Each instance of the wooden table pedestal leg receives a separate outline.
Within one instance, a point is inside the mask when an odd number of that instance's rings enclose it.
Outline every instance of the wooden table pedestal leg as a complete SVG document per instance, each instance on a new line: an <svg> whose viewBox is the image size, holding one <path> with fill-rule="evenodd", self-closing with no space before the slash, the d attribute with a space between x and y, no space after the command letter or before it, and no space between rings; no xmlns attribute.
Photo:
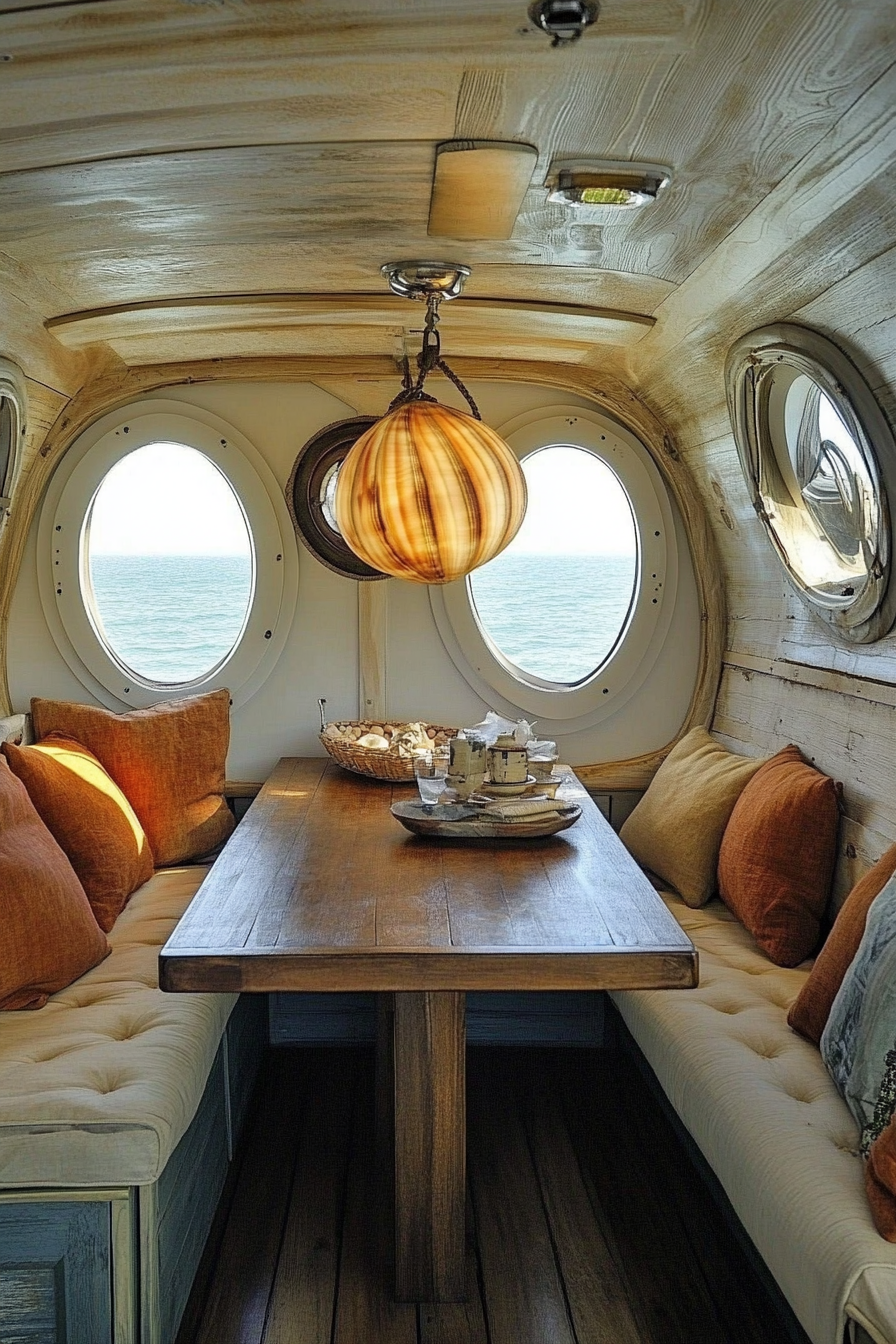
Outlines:
<svg viewBox="0 0 896 1344"><path fill-rule="evenodd" d="M394 995L395 1169L396 1297L403 1301L463 1301L465 1294L465 993L440 990L436 992L399 992Z"/></svg>

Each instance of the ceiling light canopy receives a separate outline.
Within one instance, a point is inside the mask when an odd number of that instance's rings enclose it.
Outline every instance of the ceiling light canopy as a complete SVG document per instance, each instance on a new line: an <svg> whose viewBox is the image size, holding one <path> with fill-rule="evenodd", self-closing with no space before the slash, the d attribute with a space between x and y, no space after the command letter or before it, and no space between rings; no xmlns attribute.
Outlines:
<svg viewBox="0 0 896 1344"><path fill-rule="evenodd" d="M528 12L530 20L553 38L552 47L569 45L579 39L586 28L596 21L599 11L597 0L535 0L529 6Z"/></svg>
<svg viewBox="0 0 896 1344"><path fill-rule="evenodd" d="M671 170L661 165L604 161L597 161L590 163L557 163L552 166L548 179L549 192L548 201L577 210L599 210L610 214L651 204L671 180Z"/></svg>
<svg viewBox="0 0 896 1344"><path fill-rule="evenodd" d="M437 325L439 301L459 294L470 268L435 262L401 262L382 267L395 293L427 301L427 314L416 380L405 359L403 386L386 413L355 444L340 466L335 495L335 514L341 534L353 552L367 564L384 573L424 584L448 584L493 558L511 542L522 524L526 506L526 481L516 455L492 429L484 425L471 395L442 359ZM422 390L426 376L436 367L454 383L469 402L472 415L443 406Z"/></svg>

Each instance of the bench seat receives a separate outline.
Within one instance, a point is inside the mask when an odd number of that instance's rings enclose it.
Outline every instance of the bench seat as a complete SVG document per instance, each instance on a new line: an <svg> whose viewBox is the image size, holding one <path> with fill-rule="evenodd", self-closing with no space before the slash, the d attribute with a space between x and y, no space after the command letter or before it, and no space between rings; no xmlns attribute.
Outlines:
<svg viewBox="0 0 896 1344"><path fill-rule="evenodd" d="M613 1001L676 1112L715 1172L742 1223L814 1344L842 1344L846 1319L859 1323L878 1344L896 1342L896 1247L876 1234L866 1201L856 1124L826 1071L818 1050L787 1027L786 1014L810 971L811 961L793 970L774 966L720 900L694 911L671 893L662 898L700 951L700 986L692 990L613 992Z"/></svg>
<svg viewBox="0 0 896 1344"><path fill-rule="evenodd" d="M0 1013L0 1187L7 1189L150 1185L157 1180L196 1113L236 997L227 995L162 995L158 989L158 952L206 874L204 866L161 870L134 894L109 935L112 951L104 961L67 988L53 995L42 1010Z"/></svg>

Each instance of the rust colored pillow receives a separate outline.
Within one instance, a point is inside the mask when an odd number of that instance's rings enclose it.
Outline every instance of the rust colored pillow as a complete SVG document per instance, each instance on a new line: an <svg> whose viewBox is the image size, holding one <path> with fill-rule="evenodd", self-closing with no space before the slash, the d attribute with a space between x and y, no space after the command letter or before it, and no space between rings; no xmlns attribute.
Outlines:
<svg viewBox="0 0 896 1344"><path fill-rule="evenodd" d="M50 994L59 991L104 959L110 950L72 866L38 815L24 787L0 757L0 1009L42 1008Z"/></svg>
<svg viewBox="0 0 896 1344"><path fill-rule="evenodd" d="M864 932L866 919L871 904L896 871L896 845L890 847L872 868L856 883L838 914L833 927L820 951L810 974L788 1015L788 1023L792 1028L817 1045L827 1022L833 1002L849 966L857 952Z"/></svg>
<svg viewBox="0 0 896 1344"><path fill-rule="evenodd" d="M54 732L36 746L19 747L7 742L0 747L15 775L23 782L39 815L68 858L88 898L99 926L108 933L131 893L153 875L153 858L145 833L127 799L96 758L79 743Z"/></svg>
<svg viewBox="0 0 896 1344"><path fill-rule="evenodd" d="M54 732L76 739L95 755L125 795L144 828L157 865L163 866L192 861L210 852L229 836L235 823L223 795L226 756L229 743L229 691L219 690L206 695L160 703L150 708L117 714L99 707L33 698L31 706L36 736L41 739Z"/></svg>
<svg viewBox="0 0 896 1344"><path fill-rule="evenodd" d="M788 746L765 763L749 781L736 803L722 841L719 863L719 890L724 901L774 963L793 967L813 953L819 940L821 921L829 894L836 855L839 809L836 783L804 762L797 746Z"/></svg>
<svg viewBox="0 0 896 1344"><path fill-rule="evenodd" d="M893 1119L871 1145L868 1160L865 1166L865 1187L875 1226L880 1235L890 1242L896 1242L896 1119Z"/></svg>

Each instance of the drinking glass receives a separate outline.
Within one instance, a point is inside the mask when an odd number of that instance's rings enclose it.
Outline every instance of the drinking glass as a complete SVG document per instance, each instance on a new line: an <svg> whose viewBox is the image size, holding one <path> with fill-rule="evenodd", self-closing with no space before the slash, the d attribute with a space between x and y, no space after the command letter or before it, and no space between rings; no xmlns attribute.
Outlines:
<svg viewBox="0 0 896 1344"><path fill-rule="evenodd" d="M448 752L427 751L414 757L414 771L421 800L424 805L433 806L438 802L445 787L449 761Z"/></svg>

